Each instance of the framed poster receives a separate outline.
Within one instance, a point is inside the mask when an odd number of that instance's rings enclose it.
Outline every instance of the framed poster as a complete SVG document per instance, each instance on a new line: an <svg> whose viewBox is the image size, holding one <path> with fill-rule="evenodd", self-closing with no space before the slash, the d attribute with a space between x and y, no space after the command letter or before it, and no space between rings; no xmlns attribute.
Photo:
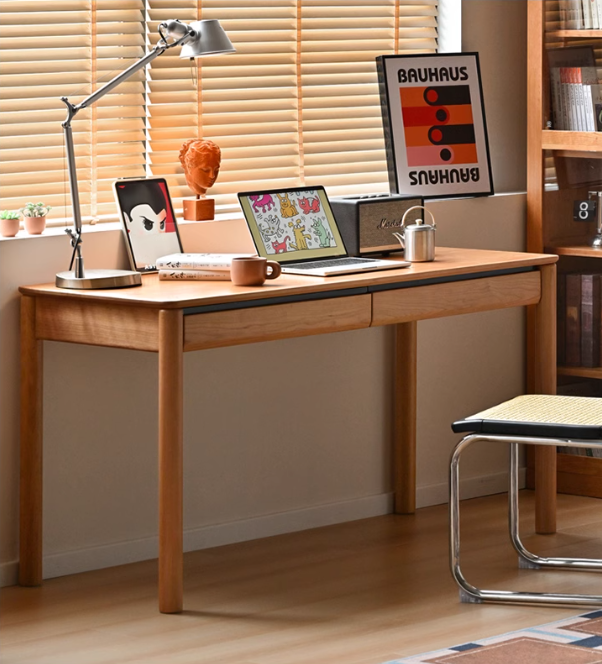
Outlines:
<svg viewBox="0 0 602 664"><path fill-rule="evenodd" d="M131 268L143 273L157 271L156 262L158 258L166 255L183 252L173 208L166 182L164 178L121 179L113 183L113 189L124 231Z"/></svg>
<svg viewBox="0 0 602 664"><path fill-rule="evenodd" d="M493 195L493 188L478 56L477 52L454 54L436 54L380 56L376 58L391 193L420 196L431 198Z"/></svg>

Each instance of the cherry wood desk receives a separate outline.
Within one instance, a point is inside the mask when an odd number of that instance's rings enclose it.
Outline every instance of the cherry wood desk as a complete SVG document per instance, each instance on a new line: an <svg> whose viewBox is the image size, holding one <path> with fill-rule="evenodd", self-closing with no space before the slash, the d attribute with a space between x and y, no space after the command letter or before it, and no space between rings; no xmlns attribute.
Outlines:
<svg viewBox="0 0 602 664"><path fill-rule="evenodd" d="M529 390L537 393L553 393L556 387L555 337L556 323L556 256L510 252L438 248L435 262L414 264L409 268L327 278L286 275L261 287L237 287L228 282L159 282L157 275L143 275L143 286L125 289L80 291L59 289L52 284L22 287L21 366L20 585L33 586L42 584L42 430L43 340L50 340L158 352L159 446L159 611L172 614L183 609L183 352L386 325L396 327L394 455L393 464L396 513L412 513L415 509L416 353L417 320L527 305L537 322L530 343ZM556 492L555 449L546 447L536 450L537 532L555 532Z"/></svg>

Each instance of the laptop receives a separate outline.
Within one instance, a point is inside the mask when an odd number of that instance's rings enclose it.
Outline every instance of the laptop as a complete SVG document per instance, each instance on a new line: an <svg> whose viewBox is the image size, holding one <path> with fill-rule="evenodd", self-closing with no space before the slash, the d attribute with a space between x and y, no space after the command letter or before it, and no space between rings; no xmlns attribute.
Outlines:
<svg viewBox="0 0 602 664"><path fill-rule="evenodd" d="M260 256L279 262L283 272L321 277L375 270L396 269L409 266L410 262L349 256L345 247L324 188L320 186L310 186L238 193L238 198L257 251Z"/></svg>

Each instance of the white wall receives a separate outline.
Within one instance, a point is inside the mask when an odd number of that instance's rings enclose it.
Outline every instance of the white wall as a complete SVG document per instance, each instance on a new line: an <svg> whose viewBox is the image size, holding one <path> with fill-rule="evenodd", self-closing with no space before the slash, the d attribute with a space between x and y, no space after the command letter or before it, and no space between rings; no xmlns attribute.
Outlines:
<svg viewBox="0 0 602 664"><path fill-rule="evenodd" d="M188 549L383 513L390 509L391 332L383 328L191 353L185 358L185 524ZM156 357L152 354L45 342L45 531L45 575L50 576L156 556ZM418 497L420 506L445 501L447 461L456 438L449 429L450 421L523 391L523 313L517 309L419 323L419 356ZM67 268L69 249L66 237L47 234L40 238L25 237L0 241L0 581L14 582L18 539L18 285L52 281L55 272ZM524 39L517 50L514 39L525 35L525 2L521 0L464 0L464 50L480 51L496 191L521 191L524 187ZM429 205L437 218L439 245L523 249L525 198L522 193L488 198L437 202ZM241 221L182 226L186 251L244 250L250 245ZM505 475L504 450L478 450L467 456L465 465L466 489L471 496L502 489ZM84 249L88 267L126 266L119 232L87 232ZM270 367L285 364L296 382L290 391L268 390L264 376Z"/></svg>

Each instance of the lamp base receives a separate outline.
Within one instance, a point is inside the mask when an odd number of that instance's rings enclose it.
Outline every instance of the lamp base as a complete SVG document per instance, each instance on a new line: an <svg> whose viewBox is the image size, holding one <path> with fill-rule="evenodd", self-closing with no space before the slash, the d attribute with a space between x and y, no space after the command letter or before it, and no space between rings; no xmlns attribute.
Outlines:
<svg viewBox="0 0 602 664"><path fill-rule="evenodd" d="M60 288L73 289L99 289L122 288L142 285L141 275L139 272L122 270L109 270L99 269L97 270L86 270L83 278L76 277L74 271L59 272L56 276L55 285Z"/></svg>

